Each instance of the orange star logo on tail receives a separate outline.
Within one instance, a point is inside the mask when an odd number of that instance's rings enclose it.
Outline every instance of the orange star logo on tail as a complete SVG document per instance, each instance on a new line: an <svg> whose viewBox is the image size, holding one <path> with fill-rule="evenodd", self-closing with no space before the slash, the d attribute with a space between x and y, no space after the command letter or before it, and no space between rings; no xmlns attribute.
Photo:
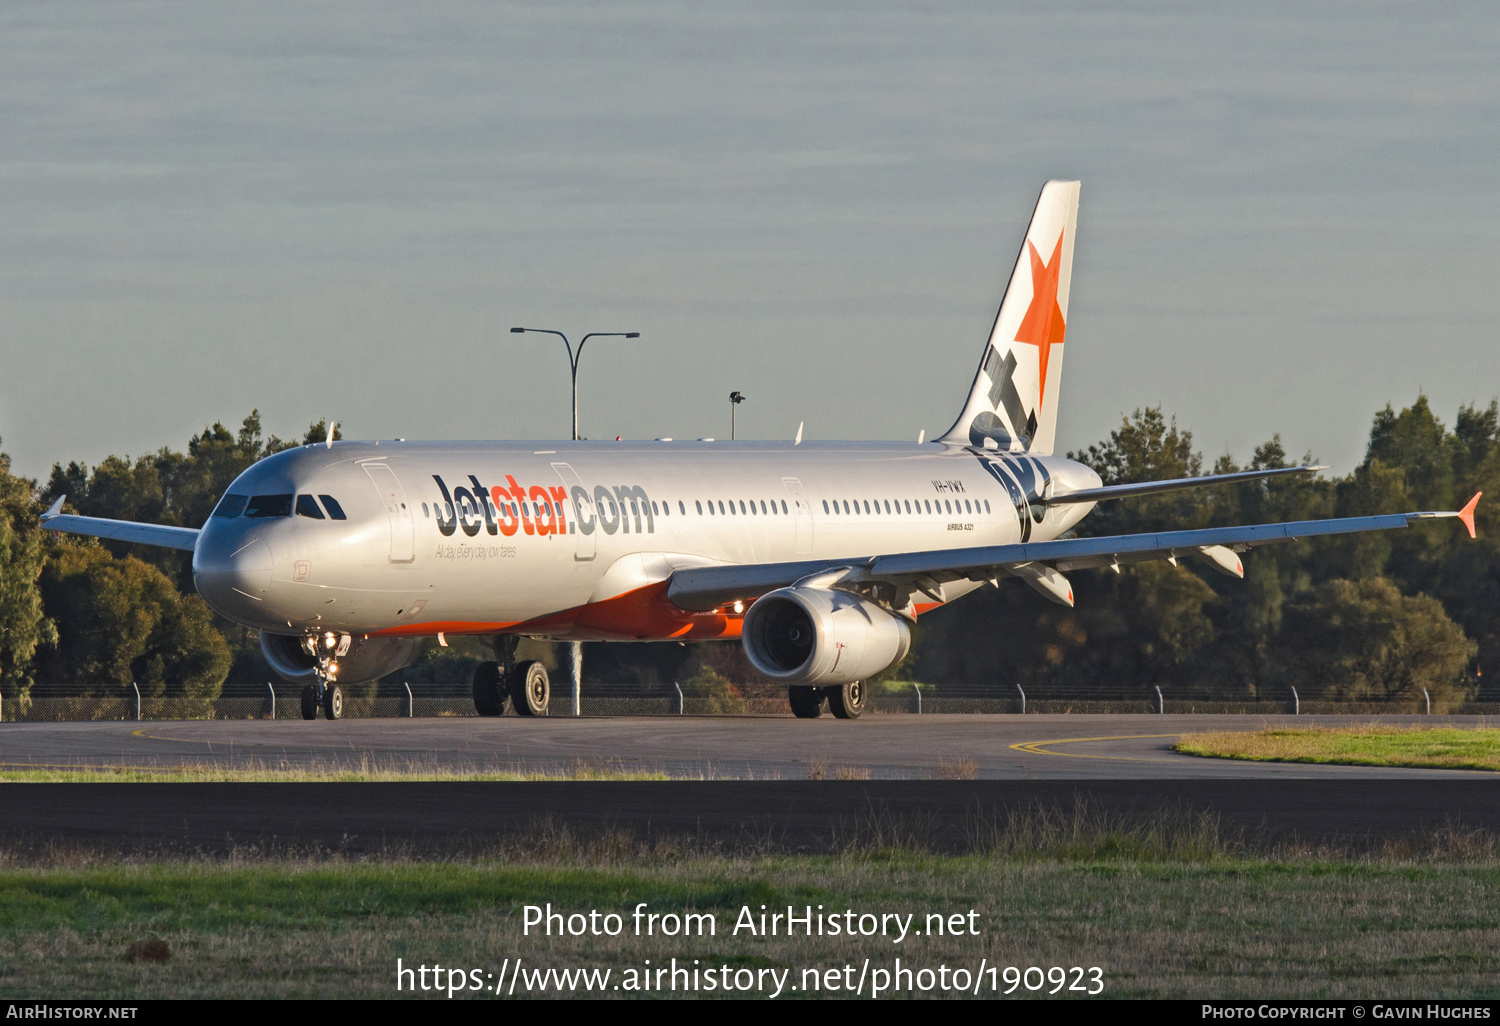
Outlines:
<svg viewBox="0 0 1500 1026"><path fill-rule="evenodd" d="M1030 305L1018 329L1015 341L1037 346L1039 351L1039 376L1040 380L1038 407L1044 402L1050 351L1052 345L1063 345L1066 325L1057 300L1063 233L1059 233L1056 245L1049 262L1044 264L1033 243L1028 240L1027 245L1030 257L1033 295Z"/></svg>

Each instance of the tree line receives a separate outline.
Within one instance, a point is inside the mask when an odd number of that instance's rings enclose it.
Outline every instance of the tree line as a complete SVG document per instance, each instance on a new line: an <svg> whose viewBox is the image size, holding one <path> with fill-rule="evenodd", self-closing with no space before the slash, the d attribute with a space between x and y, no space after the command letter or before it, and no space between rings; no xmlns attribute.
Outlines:
<svg viewBox="0 0 1500 1026"><path fill-rule="evenodd" d="M924 615L909 658L881 676L886 680L1009 691L1019 684L1036 698L1138 699L1160 685L1179 697L1281 701L1293 687L1304 700L1378 701L1430 694L1446 700L1500 701L1500 685L1483 671L1500 663L1500 548L1494 502L1480 504L1478 541L1450 522L1367 535L1281 543L1244 555L1245 580L1231 580L1189 564L1152 563L1073 573L1076 608L1054 607L1014 580ZM66 510L84 515L195 527L202 525L231 481L254 462L282 449L327 438L326 422L313 423L299 441L264 435L258 411L233 432L217 422L189 440L186 450L55 466L45 484L16 476L0 453L0 691L9 702L58 691L118 694L134 682L144 695L210 703L228 682L261 685L271 677L254 634L218 617L193 593L189 553L43 532L37 517L57 496L67 495ZM1346 476L1296 475L1103 503L1079 525L1078 534L1102 535L1458 507L1478 490L1500 502L1500 409L1463 406L1449 429L1421 397L1399 412L1388 406L1375 415L1364 461ZM671 684L726 699L767 688L734 644L586 645L585 682ZM1128 415L1109 437L1070 456L1095 468L1107 484L1199 475L1206 466L1190 435L1156 407ZM415 686L463 676L483 653L467 643L452 650L431 649L402 676ZM1243 468L1226 455L1213 462L1212 473L1292 466L1278 436L1270 439Z"/></svg>
<svg viewBox="0 0 1500 1026"><path fill-rule="evenodd" d="M1159 685L1178 697L1281 701L1295 688L1302 700L1367 701L1420 698L1424 686L1434 698L1500 701L1493 676L1487 688L1483 670L1500 664L1500 552L1495 501L1479 504L1477 541L1451 520L1393 531L1273 544L1243 554L1244 581L1164 562L1074 573L1075 609L1040 604L1027 589L1003 586L925 616L914 670L919 679L1017 682L1036 697L1140 698ZM1410 407L1375 414L1364 461L1347 476L1299 475L1103 503L1079 525L1078 534L1091 536L1458 508L1478 490L1500 499L1500 415L1495 404L1462 407L1450 431L1421 395ZM1095 468L1107 484L1191 476L1205 471L1191 436L1156 408L1135 411L1105 440L1071 456ZM1213 473L1291 466L1278 436L1258 447L1247 467L1220 456Z"/></svg>

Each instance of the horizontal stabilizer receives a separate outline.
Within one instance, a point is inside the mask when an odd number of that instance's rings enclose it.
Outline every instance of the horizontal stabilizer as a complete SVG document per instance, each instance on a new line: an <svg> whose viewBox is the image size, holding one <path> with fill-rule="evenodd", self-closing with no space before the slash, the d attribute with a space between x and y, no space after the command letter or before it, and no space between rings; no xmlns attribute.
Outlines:
<svg viewBox="0 0 1500 1026"><path fill-rule="evenodd" d="M1291 474L1309 473L1329 469L1325 466L1301 466L1261 470L1106 486L1048 496L1040 500L1045 505L1058 505L1100 501L1155 494L1189 488L1242 482Z"/></svg>

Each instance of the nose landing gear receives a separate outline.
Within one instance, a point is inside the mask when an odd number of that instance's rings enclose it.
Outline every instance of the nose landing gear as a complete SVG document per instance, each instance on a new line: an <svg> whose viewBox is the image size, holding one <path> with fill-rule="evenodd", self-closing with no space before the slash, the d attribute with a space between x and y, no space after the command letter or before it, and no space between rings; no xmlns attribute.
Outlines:
<svg viewBox="0 0 1500 1026"><path fill-rule="evenodd" d="M317 683L304 687L301 699L301 712L304 720L316 719L320 706L328 720L341 719L343 708L342 693L336 682L339 668L337 660L348 653L353 641L351 635L328 632L321 635L310 635L304 638L302 644L303 650L315 660L314 672Z"/></svg>

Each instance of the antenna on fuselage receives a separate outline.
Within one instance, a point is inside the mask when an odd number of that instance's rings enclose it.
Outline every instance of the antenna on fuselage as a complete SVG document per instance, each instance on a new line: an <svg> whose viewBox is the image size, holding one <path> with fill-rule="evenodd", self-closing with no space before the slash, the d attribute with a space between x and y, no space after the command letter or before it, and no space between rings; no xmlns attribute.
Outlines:
<svg viewBox="0 0 1500 1026"><path fill-rule="evenodd" d="M919 431L918 445L924 444L925 438L925 428Z"/></svg>
<svg viewBox="0 0 1500 1026"><path fill-rule="evenodd" d="M334 434L338 426L338 421L333 421L327 430L325 443L327 448L331 449L334 438Z"/></svg>
<svg viewBox="0 0 1500 1026"><path fill-rule="evenodd" d="M805 422L799 422L799 427L794 441L794 445L800 445L802 438Z"/></svg>

